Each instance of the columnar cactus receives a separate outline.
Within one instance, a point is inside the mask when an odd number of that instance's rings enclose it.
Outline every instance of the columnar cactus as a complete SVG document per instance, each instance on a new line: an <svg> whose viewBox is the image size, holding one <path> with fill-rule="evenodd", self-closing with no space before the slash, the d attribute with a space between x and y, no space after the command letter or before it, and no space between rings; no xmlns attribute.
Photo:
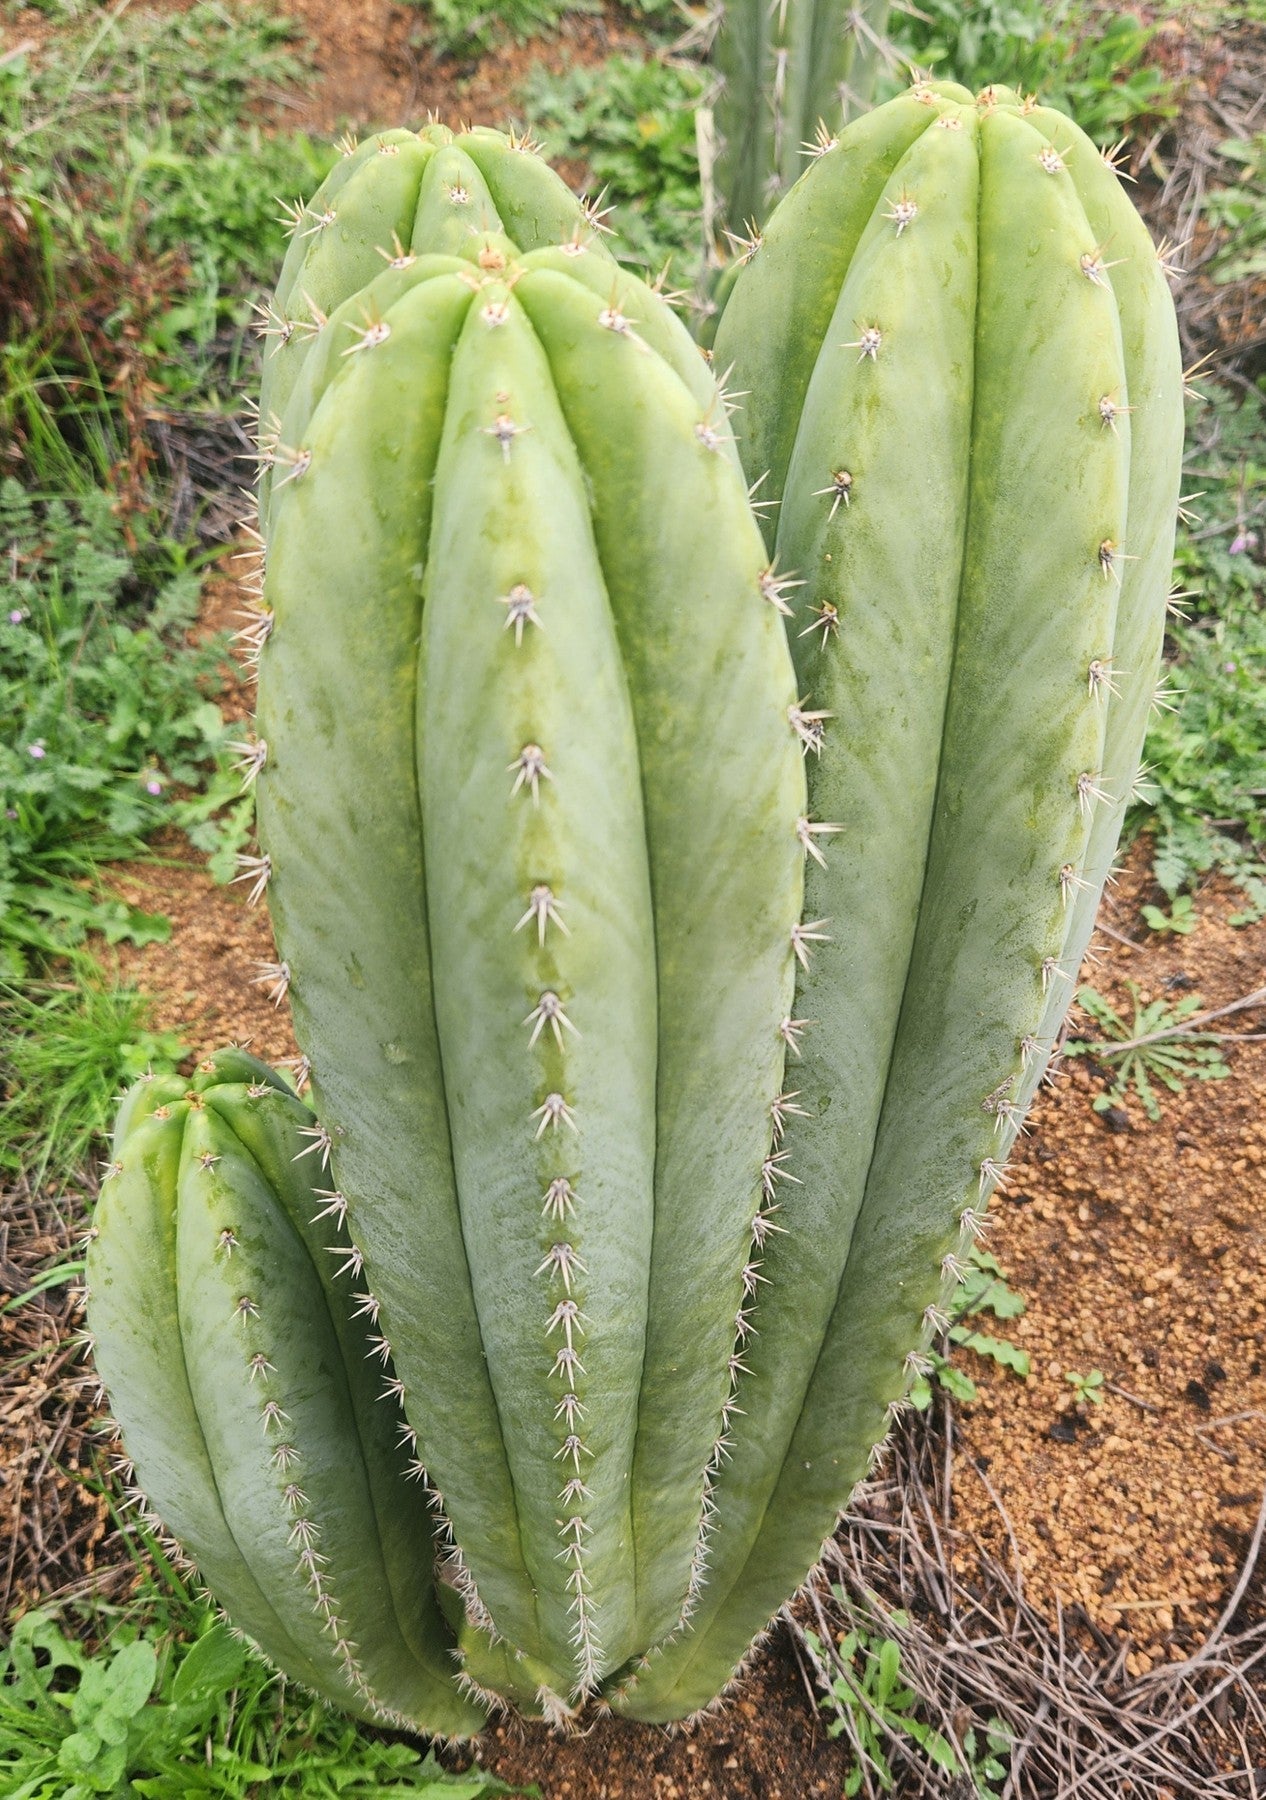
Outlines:
<svg viewBox="0 0 1266 1800"><path fill-rule="evenodd" d="M869 104L885 47L888 0L865 0L859 5L829 0L721 0L711 58L720 81L712 112L718 138L714 180L723 221L735 236L758 227L803 169L806 150Z"/></svg>
<svg viewBox="0 0 1266 1800"><path fill-rule="evenodd" d="M787 1166L801 1182L784 1211L796 1227L768 1245L741 1430L716 1486L710 1574L688 1636L653 1657L621 1704L651 1719L702 1703L815 1555L901 1392L898 1367L920 1333L939 1328L942 1276L951 1282L1002 1168L1067 1006L1136 770L1161 647L1182 450L1181 363L1164 267L1110 168L1069 119L1006 92L922 84L843 131L781 205L723 314L715 356L747 399L742 453L773 499L767 539L785 579L812 813L842 827L826 862L807 869L806 912L837 940L799 974L795 1013L810 1019L794 1081L804 1111L786 1124Z"/></svg>
<svg viewBox="0 0 1266 1800"><path fill-rule="evenodd" d="M638 1719L678 1719L709 1703L815 1559L918 1367L1054 1039L1114 847L1159 649L1182 429L1176 336L1162 269L1110 171L1068 121L1007 95L924 85L843 132L784 201L732 293L717 350L746 397L745 471L782 503L762 543L714 382L665 305L578 234L527 252L494 223L450 249L430 235L367 283L346 271L313 315L269 460L257 741L245 751L266 849L244 872L270 900L281 959L264 971L312 1060L315 1118L236 1052L188 1084L148 1084L125 1106L89 1266L99 1359L142 1484L244 1627L299 1678L369 1715L460 1734L496 1696L561 1720L589 1694Z"/></svg>
<svg viewBox="0 0 1266 1800"><path fill-rule="evenodd" d="M164 1524L196 1550L202 1575L232 1608L233 1621L293 1676L336 1704L365 1716L407 1722L423 1711L435 1729L461 1735L479 1727L484 1712L458 1691L429 1568L434 1528L422 1489L402 1479L396 1419L378 1400L383 1379L380 1337L369 1309L348 1305L342 1202L309 1155L314 1117L272 1071L242 1051L229 1051L204 1061L191 1078L148 1079L130 1091L119 1117L89 1256L98 1363L127 1431L127 1452L150 1496L161 1496Z"/></svg>

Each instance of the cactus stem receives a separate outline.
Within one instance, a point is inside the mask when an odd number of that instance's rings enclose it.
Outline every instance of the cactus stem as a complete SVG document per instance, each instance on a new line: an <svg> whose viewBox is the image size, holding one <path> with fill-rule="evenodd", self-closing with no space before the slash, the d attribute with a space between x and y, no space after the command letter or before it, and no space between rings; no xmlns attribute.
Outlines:
<svg viewBox="0 0 1266 1800"><path fill-rule="evenodd" d="M542 1209L542 1216L548 1217L560 1222L573 1213L575 1201L580 1198L575 1193L567 1177L557 1177L551 1181L545 1194Z"/></svg>
<svg viewBox="0 0 1266 1800"><path fill-rule="evenodd" d="M833 941L830 935L824 932L819 928L830 922L829 917L793 925L791 932L791 942L794 954L803 968L808 969L812 945L829 943Z"/></svg>
<svg viewBox="0 0 1266 1800"><path fill-rule="evenodd" d="M572 1289L572 1277L575 1270L585 1274L588 1269L571 1243L560 1242L551 1246L545 1257L534 1273L538 1276L547 1272L560 1278L566 1292L569 1296Z"/></svg>
<svg viewBox="0 0 1266 1800"><path fill-rule="evenodd" d="M563 1033L564 1027L579 1039L582 1035L565 1013L562 1000L554 991L548 990L541 993L537 1006L523 1019L522 1024L534 1026L529 1041L529 1046L535 1046L546 1025L550 1026L559 1049L563 1047Z"/></svg>
<svg viewBox="0 0 1266 1800"><path fill-rule="evenodd" d="M534 1119L539 1118L540 1123L534 1135L536 1139L540 1139L548 1128L556 1129L560 1123L567 1125L573 1132L578 1132L573 1112L559 1092L551 1092L540 1107L534 1110L530 1116Z"/></svg>
<svg viewBox="0 0 1266 1800"><path fill-rule="evenodd" d="M832 496L833 502L828 518L834 518L841 502L847 507L851 505L851 491L853 484L853 475L847 470L841 469L833 472L830 484L821 490L816 490L813 497Z"/></svg>
<svg viewBox="0 0 1266 1800"><path fill-rule="evenodd" d="M511 792L512 796L525 787L530 791L534 806L539 804L539 783L542 778L553 780L552 773L545 764L544 753L540 746L532 742L525 745L512 763L507 766L507 772L516 773Z"/></svg>
<svg viewBox="0 0 1266 1800"><path fill-rule="evenodd" d="M797 635L801 638L807 637L820 630L822 636L822 646L824 649L830 636L838 633L840 624L838 608L832 601L824 600L821 605L812 609L815 614L814 621Z"/></svg>
<svg viewBox="0 0 1266 1800"><path fill-rule="evenodd" d="M822 867L826 867L826 858L821 848L816 842L816 837L840 833L845 829L842 824L812 821L805 817L801 817L795 823L795 834L805 852Z"/></svg>
<svg viewBox="0 0 1266 1800"><path fill-rule="evenodd" d="M539 945L544 948L547 924L553 922L564 936L570 935L569 929L562 918L557 901L550 887L545 884L538 884L531 889L528 899L528 908L513 928L516 933L535 919L537 923Z"/></svg>

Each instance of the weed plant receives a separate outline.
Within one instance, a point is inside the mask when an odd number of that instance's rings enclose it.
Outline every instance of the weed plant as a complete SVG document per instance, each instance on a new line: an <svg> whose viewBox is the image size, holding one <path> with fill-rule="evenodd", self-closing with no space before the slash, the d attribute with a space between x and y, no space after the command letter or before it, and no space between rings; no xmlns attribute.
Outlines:
<svg viewBox="0 0 1266 1800"><path fill-rule="evenodd" d="M143 942L165 934L167 924L100 893L95 874L103 862L140 854L154 829L190 817L201 830L200 807L181 807L181 791L200 787L223 752L226 732L215 698L222 685L225 639L190 647L185 636L196 615L200 576L167 541L130 546L106 494L93 491L77 501L38 501L11 479L0 487L0 535L8 565L4 616L0 624L0 878L0 970L13 980L36 970L40 959L81 944L88 931L101 931L109 942Z"/></svg>
<svg viewBox="0 0 1266 1800"><path fill-rule="evenodd" d="M1182 594L1169 623L1167 650L1172 697L1154 712L1145 752L1147 773L1129 822L1132 830L1149 829L1155 834L1154 874L1171 902L1209 870L1219 870L1238 884L1248 903L1233 921L1244 924L1266 912L1266 619L1262 549L1266 518L1263 484L1266 473L1266 396L1259 387L1238 398L1213 384L1204 384L1210 402L1192 421L1195 442L1188 460L1187 485L1198 492L1190 519L1179 527L1175 577Z"/></svg>
<svg viewBox="0 0 1266 1800"><path fill-rule="evenodd" d="M579 66L557 76L537 66L523 85L518 99L529 124L550 156L586 162L593 192L601 191L625 259L644 272L657 273L671 257L682 286L693 278L702 253L698 164L693 113L707 89L703 71L684 63L620 55L596 66Z"/></svg>
<svg viewBox="0 0 1266 1800"><path fill-rule="evenodd" d="M904 83L904 66L911 63L941 79L955 80L976 91L992 82L1002 82L1022 92L1038 91L1044 103L1067 110L1096 142L1107 145L1125 136L1140 119L1167 119L1177 112L1177 95L1169 78L1146 58L1156 27L1125 11L1091 0L1064 0L1052 7L1033 0L920 0L920 6L894 10L890 25L899 64L886 88L894 93Z"/></svg>
<svg viewBox="0 0 1266 1800"><path fill-rule="evenodd" d="M279 1800L377 1800L378 1796L417 1800L481 1800L517 1792L479 1771L454 1776L410 1745L371 1732L290 1688L228 1628L171 1565L159 1545L146 1537L137 1556L138 1590L122 1609L99 1608L76 1618L43 1608L20 1619L0 1660L0 1790L11 1800L89 1800L93 1796L140 1796L144 1800L252 1800L264 1793Z"/></svg>
<svg viewBox="0 0 1266 1800"><path fill-rule="evenodd" d="M1090 1057L1107 1071L1107 1086L1091 1102L1097 1112L1120 1106L1133 1094L1153 1123L1162 1118L1157 1086L1180 1094L1189 1081L1223 1079L1230 1075L1218 1033L1191 1030L1188 1022L1205 1008L1199 994L1190 994L1174 1004L1162 998L1145 1004L1136 983L1126 982L1132 1005L1132 1016L1127 1019L1090 985L1079 988L1076 1002L1098 1030L1097 1039L1069 1038L1063 1052L1070 1057Z"/></svg>
<svg viewBox="0 0 1266 1800"><path fill-rule="evenodd" d="M57 978L0 985L0 1093L0 1178L14 1178L24 1172L34 1189L89 1162L97 1136L108 1120L118 1089L149 1071L171 1074L188 1049L177 1033L153 1030L150 1001L131 988L111 986L93 958L74 954L63 963Z"/></svg>
<svg viewBox="0 0 1266 1800"><path fill-rule="evenodd" d="M286 241L274 195L313 190L335 153L295 134L267 134L251 111L302 74L290 23L255 6L232 9L200 0L183 14L72 6L66 29L45 50L0 62L0 322L8 342L0 368L0 424L21 458L23 480L46 491L81 493L89 482L121 488L134 508L144 501L145 416L156 404L215 399L215 359L208 353L219 332L240 343L252 288L274 270Z"/></svg>
<svg viewBox="0 0 1266 1800"><path fill-rule="evenodd" d="M414 0L428 16L432 30L431 42L439 55L458 57L476 57L510 40L521 44L556 31L567 14L601 14L601 0L502 0L502 4L490 4L488 0ZM636 19L654 25L662 22L671 28L681 20L674 0L629 0L628 10Z"/></svg>

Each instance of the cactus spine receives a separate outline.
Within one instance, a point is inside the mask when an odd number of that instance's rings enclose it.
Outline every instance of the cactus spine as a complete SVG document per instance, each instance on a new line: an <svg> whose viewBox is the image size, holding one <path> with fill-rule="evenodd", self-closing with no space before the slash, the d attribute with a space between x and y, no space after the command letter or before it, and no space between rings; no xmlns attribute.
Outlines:
<svg viewBox="0 0 1266 1800"><path fill-rule="evenodd" d="M300 1041L313 1062L316 1121L236 1052L191 1083L141 1087L125 1107L89 1270L100 1362L144 1486L243 1625L300 1679L367 1715L468 1732L495 1696L559 1720L591 1693L632 1717L667 1721L708 1705L816 1557L918 1365L1051 1047L1114 848L1160 648L1181 440L1181 378L1172 310L1154 251L1108 169L1070 122L1007 94L922 84L824 144L735 284L716 349L746 401L743 459L781 504L761 543L719 393L688 337L654 294L618 270L549 183L514 211L498 158L535 194L520 151L387 134L308 209L322 223L288 262L277 313L309 328L279 333L268 379L284 415L268 458L256 778L265 851L244 872L269 898ZM278 1531L260 1408L273 1402L302 1425L307 1590ZM394 1451L359 1420L398 1409L411 1490ZM240 1544L218 1487L222 1465L259 1537ZM362 235L388 221L396 239L374 275ZM387 1364L381 1401L363 1399L365 1353ZM479 175L492 198L457 231ZM247 1376L214 1381L239 1341Z"/></svg>
<svg viewBox="0 0 1266 1800"><path fill-rule="evenodd" d="M802 171L806 149L869 105L885 46L888 0L866 0L858 7L834 0L726 0L718 7L712 61L720 81L711 114L719 141L715 156L715 185L722 221L735 236L759 228L782 193L792 186Z"/></svg>

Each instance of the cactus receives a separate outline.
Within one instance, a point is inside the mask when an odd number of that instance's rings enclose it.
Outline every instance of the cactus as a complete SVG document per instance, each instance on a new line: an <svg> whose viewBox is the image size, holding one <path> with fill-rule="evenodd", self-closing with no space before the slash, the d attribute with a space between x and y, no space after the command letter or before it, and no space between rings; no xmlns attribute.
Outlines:
<svg viewBox="0 0 1266 1800"><path fill-rule="evenodd" d="M808 868L805 911L838 940L799 975L795 1013L814 1019L794 1081L807 1114L787 1121L795 1228L769 1244L740 1434L716 1487L710 1575L688 1636L654 1656L616 1704L639 1717L662 1718L705 1702L815 1556L902 1392L900 1364L920 1334L940 1328L942 1295L1002 1168L1067 1006L1136 769L1162 643L1182 445L1181 356L1163 265L1110 168L1069 119L1006 92L924 84L847 128L782 203L723 314L715 355L748 397L742 453L778 505L766 533L786 581L812 812L845 828L827 865Z"/></svg>
<svg viewBox="0 0 1266 1800"><path fill-rule="evenodd" d="M456 1689L428 1561L434 1533L422 1490L398 1477L397 1420L377 1402L381 1376L372 1321L346 1305L336 1266L347 1258L338 1200L302 1153L314 1116L264 1064L237 1050L207 1059L191 1078L150 1078L133 1087L120 1113L88 1256L98 1367L127 1426L127 1451L149 1495L161 1494L165 1525L185 1544L196 1545L202 1574L272 1659L325 1698L364 1717L399 1724L424 1712L438 1730L460 1736L478 1728L484 1712Z"/></svg>
<svg viewBox="0 0 1266 1800"><path fill-rule="evenodd" d="M367 282L348 264L292 363L268 491L257 741L243 751L267 850L243 871L271 904L281 961L263 971L312 1060L316 1118L235 1052L189 1084L148 1084L126 1102L88 1270L100 1363L142 1485L244 1628L299 1679L366 1714L460 1735L499 1697L558 1721L593 1694L629 1717L669 1721L709 1705L817 1556L919 1366L1054 1039L1116 841L1159 651L1182 435L1177 337L1161 266L1110 171L1070 122L1007 94L925 85L847 128L782 203L727 305L717 350L747 394L743 458L781 504L761 543L719 393L680 324L580 232L527 252L496 225L453 247L434 235ZM262 1445L274 1396L314 1458L297 1543L324 1534L308 1591L285 1555ZM380 1401L364 1398L365 1351L386 1364ZM260 1537L238 1547L234 1492ZM377 1415L400 1412L398 1453ZM250 1382L261 1354L277 1389Z"/></svg>
<svg viewBox="0 0 1266 1800"><path fill-rule="evenodd" d="M720 142L703 160L714 167L717 211L732 234L757 231L776 201L800 176L806 150L869 105L885 48L888 0L868 0L856 7L835 0L721 0L711 58L720 81L710 116Z"/></svg>
<svg viewBox="0 0 1266 1800"><path fill-rule="evenodd" d="M309 202L287 208L292 238L271 303L261 309L260 331L267 344L259 403L262 441L275 440L303 364L329 313L372 283L387 267L407 268L422 255L444 255L475 264L512 244L522 251L584 240L594 258L603 259L601 219L593 207L576 197L536 153L530 139L479 127L457 134L434 122L417 132L389 129L362 141L341 140L342 157ZM272 475L266 466L261 477L261 509Z"/></svg>
<svg viewBox="0 0 1266 1800"><path fill-rule="evenodd" d="M579 239L525 254L487 236L476 261L425 253L354 291L311 338L288 399L268 492L257 743L245 752L267 851L246 872L268 890L281 959L264 977L292 999L297 1035L313 1062L318 1117L305 1149L344 1204L349 1290L368 1295L410 1433L407 1451L460 1551L446 1565L466 1612L449 1625L465 1682L556 1717L678 1624L693 1586L709 1474L732 1402L735 1321L744 1306L783 1067L803 873L804 769L792 728L793 671L721 397L697 349L661 300ZM101 1364L130 1444L145 1380L121 1391L115 1371L132 1355L94 1298ZM167 1516L166 1461L137 1454L141 1482ZM377 1705L404 1712L348 1630ZM420 1690L412 1719L424 1729L454 1730ZM231 1614L242 1611L231 1572L213 1580ZM332 1589L346 1574L327 1548ZM101 1244L119 1237L106 1207Z"/></svg>

